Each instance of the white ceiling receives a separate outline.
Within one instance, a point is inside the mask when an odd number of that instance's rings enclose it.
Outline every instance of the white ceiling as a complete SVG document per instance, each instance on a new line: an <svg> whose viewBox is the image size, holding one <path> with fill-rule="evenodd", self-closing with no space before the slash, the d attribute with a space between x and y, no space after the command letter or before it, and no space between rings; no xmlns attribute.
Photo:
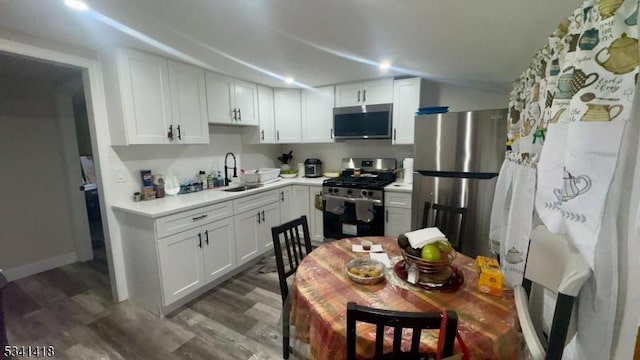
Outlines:
<svg viewBox="0 0 640 360"><path fill-rule="evenodd" d="M286 86L282 81L258 70L293 77L300 83L315 86L390 76L417 75L443 82L506 93L511 83L528 64L532 56L544 43L547 35L580 4L580 0L306 0L87 0L93 11L77 12L66 7L61 0L0 0L0 24L3 28L95 49L116 45L135 47L167 55L162 48L144 43L104 23L114 20L163 44L172 51L171 55L215 70L260 83L281 87ZM366 63L391 60L395 69L383 74L376 66Z"/></svg>

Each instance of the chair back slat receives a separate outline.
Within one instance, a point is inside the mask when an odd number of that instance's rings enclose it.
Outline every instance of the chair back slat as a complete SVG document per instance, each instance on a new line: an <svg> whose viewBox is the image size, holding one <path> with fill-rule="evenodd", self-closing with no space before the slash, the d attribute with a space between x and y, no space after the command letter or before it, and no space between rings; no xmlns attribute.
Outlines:
<svg viewBox="0 0 640 360"><path fill-rule="evenodd" d="M429 202L425 202L424 207L423 220L422 227L438 227L445 235L454 248L458 251L462 251L462 246L464 239L464 232L466 221L467 208L461 207L455 207L437 204L433 204Z"/></svg>
<svg viewBox="0 0 640 360"><path fill-rule="evenodd" d="M272 227L272 238L274 249L281 293L283 304L289 293L287 279L295 273L303 258L312 251L308 226L306 216L302 216L279 226ZM286 257L286 266L285 261L284 257Z"/></svg>
<svg viewBox="0 0 640 360"><path fill-rule="evenodd" d="M384 330L385 326L393 328L393 358L399 358L408 355L412 358L419 358L419 348L422 329L441 329L442 313L438 312L403 312L372 308L349 302L347 306L347 360L356 360L356 322L362 322L376 325L375 354L375 359L381 359L385 357L383 353L384 337ZM452 311L447 311L447 321L446 325L445 338L442 355L444 357L453 355L453 350L458 321L457 314ZM413 329L411 341L411 350L409 354L401 352L402 333L403 329Z"/></svg>

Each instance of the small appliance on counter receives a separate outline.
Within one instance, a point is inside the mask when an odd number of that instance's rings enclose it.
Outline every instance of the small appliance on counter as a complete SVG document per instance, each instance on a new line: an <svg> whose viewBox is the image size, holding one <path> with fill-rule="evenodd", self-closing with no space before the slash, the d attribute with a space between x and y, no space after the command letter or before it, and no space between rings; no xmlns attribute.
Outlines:
<svg viewBox="0 0 640 360"><path fill-rule="evenodd" d="M323 176L322 175L322 164L321 160L313 158L309 158L311 159L306 159L304 163L305 173L305 177L311 178L315 178Z"/></svg>

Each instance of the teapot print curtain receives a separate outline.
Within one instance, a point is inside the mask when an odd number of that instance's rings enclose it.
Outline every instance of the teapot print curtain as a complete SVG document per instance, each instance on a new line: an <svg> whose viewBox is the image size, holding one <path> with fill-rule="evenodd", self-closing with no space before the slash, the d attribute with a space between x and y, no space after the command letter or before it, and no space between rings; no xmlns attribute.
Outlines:
<svg viewBox="0 0 640 360"><path fill-rule="evenodd" d="M638 120L632 118L632 109L638 75L639 60L638 35L638 0L586 0L549 36L546 43L515 83L510 97L508 131L514 152L528 153L538 160L535 193L535 210L545 225L553 232L567 234L591 266L594 274L581 295L578 325L577 348L582 355L589 353L591 358L610 358L611 339L594 342L588 340L589 328L597 329L600 334L613 334L617 295L617 241L615 237L601 235L604 213L619 155L623 133L628 122ZM596 248L602 249L604 244L608 250L607 257L596 253Z"/></svg>

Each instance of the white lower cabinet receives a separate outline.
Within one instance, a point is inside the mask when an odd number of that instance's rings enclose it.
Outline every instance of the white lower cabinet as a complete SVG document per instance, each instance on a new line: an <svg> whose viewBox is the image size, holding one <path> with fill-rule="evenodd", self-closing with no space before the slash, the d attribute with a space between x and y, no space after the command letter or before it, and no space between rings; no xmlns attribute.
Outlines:
<svg viewBox="0 0 640 360"><path fill-rule="evenodd" d="M402 193L386 191L385 194L385 236L397 237L399 235L411 231L411 218L412 214L411 209L411 193Z"/></svg>
<svg viewBox="0 0 640 360"><path fill-rule="evenodd" d="M204 269L205 277L207 282L212 281L236 267L235 248L235 236L234 223L232 218L223 220L204 225L205 234L203 239L204 243L203 249Z"/></svg>
<svg viewBox="0 0 640 360"><path fill-rule="evenodd" d="M323 221L323 212L320 206L315 206L322 204L322 187L309 187L309 203L310 207L309 226L311 240L316 241L322 242L324 240Z"/></svg>
<svg viewBox="0 0 640 360"><path fill-rule="evenodd" d="M193 229L163 239L158 242L158 249L162 282L162 289L165 305L172 303L202 286L204 281L204 276L202 252L197 239L200 229Z"/></svg>
<svg viewBox="0 0 640 360"><path fill-rule="evenodd" d="M292 220L302 215L294 211L293 206L295 202L291 201L292 187L287 187L279 189L280 199L280 218L281 224Z"/></svg>
<svg viewBox="0 0 640 360"><path fill-rule="evenodd" d="M158 243L159 263L162 281L162 288L165 306L172 303L207 283L216 279L235 266L234 231L232 218L214 222L161 239Z"/></svg>
<svg viewBox="0 0 640 360"><path fill-rule="evenodd" d="M250 211L234 216L235 229L236 233L236 258L239 265L245 263L258 256L258 245L260 218L258 210Z"/></svg>
<svg viewBox="0 0 640 360"><path fill-rule="evenodd" d="M244 264L272 249L271 228L280 224L280 190L273 190L242 198L234 201L234 209L244 211L234 216L235 229L236 233L236 257L238 266Z"/></svg>

